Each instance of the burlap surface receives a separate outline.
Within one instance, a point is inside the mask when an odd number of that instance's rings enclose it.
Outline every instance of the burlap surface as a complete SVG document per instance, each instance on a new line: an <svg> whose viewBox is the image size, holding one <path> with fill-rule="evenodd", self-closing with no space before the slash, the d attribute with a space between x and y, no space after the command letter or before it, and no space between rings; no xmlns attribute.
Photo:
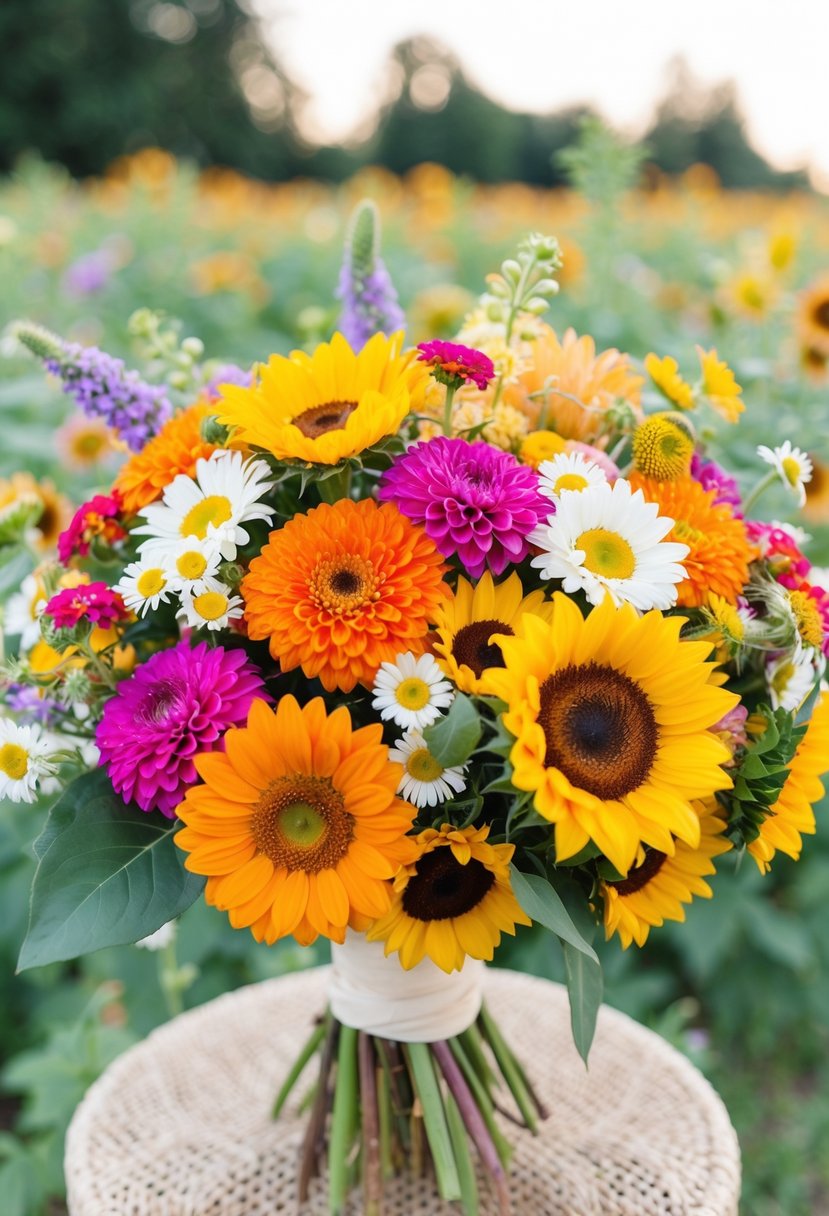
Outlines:
<svg viewBox="0 0 829 1216"><path fill-rule="evenodd" d="M241 989L173 1020L117 1060L91 1088L74 1117L67 1138L66 1167L70 1216L296 1216L295 1169L303 1122L294 1104L276 1124L268 1118L274 1095L314 1016L325 1005L325 968ZM662 1040L618 1012L603 1008L587 1071L572 1046L566 993L560 986L516 973L492 970L486 976L486 1000L553 1111L538 1137L505 1124L516 1148L510 1179L515 1216L737 1216L740 1173L738 1143L721 1100L690 1063ZM449 1216L459 1209L441 1202L430 1182L406 1179L387 1184L384 1216ZM301 1216L326 1216L324 1187L319 1184ZM347 1214L357 1216L363 1207L356 1191ZM497 1210L485 1195L480 1216L491 1216Z"/></svg>

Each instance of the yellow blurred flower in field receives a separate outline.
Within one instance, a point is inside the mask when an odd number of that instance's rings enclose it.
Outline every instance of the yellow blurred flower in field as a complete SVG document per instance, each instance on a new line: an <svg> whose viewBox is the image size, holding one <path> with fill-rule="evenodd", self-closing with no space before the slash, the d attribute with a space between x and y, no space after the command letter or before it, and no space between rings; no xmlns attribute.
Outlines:
<svg viewBox="0 0 829 1216"><path fill-rule="evenodd" d="M543 462L565 451L566 443L563 437L553 431L543 430L537 430L529 433L525 438L519 450L519 458L522 462L536 469Z"/></svg>
<svg viewBox="0 0 829 1216"><path fill-rule="evenodd" d="M464 318L474 303L474 298L470 292L457 284L443 283L427 287L417 294L409 311L409 315L413 342L435 338L449 338L453 336Z"/></svg>
<svg viewBox="0 0 829 1216"><path fill-rule="evenodd" d="M727 422L735 424L746 407L741 399L742 388L736 381L734 374L727 364L719 359L715 347L706 352L698 345L696 349L700 360L703 383L703 390L713 408Z"/></svg>
<svg viewBox="0 0 829 1216"><path fill-rule="evenodd" d="M669 401L680 409L687 410L693 409L695 404L693 389L680 375L677 360L670 356L665 356L660 359L655 353L649 353L644 360L645 368L656 387Z"/></svg>
<svg viewBox="0 0 829 1216"><path fill-rule="evenodd" d="M788 269L794 262L798 249L798 241L793 231L785 229L780 229L769 236L767 248L767 256L769 264L776 272L781 273Z"/></svg>
<svg viewBox="0 0 829 1216"><path fill-rule="evenodd" d="M829 464L810 453L812 468L812 475L810 479L805 485L806 502L802 509L802 513L805 519L812 523L829 523Z"/></svg>
<svg viewBox="0 0 829 1216"><path fill-rule="evenodd" d="M809 285L799 298L796 324L801 347L829 357L829 275L825 274Z"/></svg>
<svg viewBox="0 0 829 1216"><path fill-rule="evenodd" d="M102 419L81 414L74 414L55 433L55 444L63 463L69 468L80 471L92 470L115 453L114 434Z"/></svg>
<svg viewBox="0 0 829 1216"><path fill-rule="evenodd" d="M55 547L59 535L68 525L72 516L72 507L66 497L59 493L53 483L47 479L39 482L30 472L16 472L8 479L0 478L0 518L6 517L18 504L29 502L34 506L39 506L41 512L33 522L38 534L34 539L38 549L44 552Z"/></svg>
<svg viewBox="0 0 829 1216"><path fill-rule="evenodd" d="M824 384L829 378L829 356L816 348L806 346L801 349L799 358L800 366L806 378L813 384Z"/></svg>
<svg viewBox="0 0 829 1216"><path fill-rule="evenodd" d="M766 319L780 296L777 285L765 275L749 271L743 271L726 284L723 293L723 301L727 309L736 313L746 319L760 322Z"/></svg>
<svg viewBox="0 0 829 1216"><path fill-rule="evenodd" d="M268 288L258 273L251 259L244 253L232 250L216 252L194 262L190 267L190 276L196 294L205 295L213 294L223 291L232 291L249 294L258 304L262 304L268 299Z"/></svg>

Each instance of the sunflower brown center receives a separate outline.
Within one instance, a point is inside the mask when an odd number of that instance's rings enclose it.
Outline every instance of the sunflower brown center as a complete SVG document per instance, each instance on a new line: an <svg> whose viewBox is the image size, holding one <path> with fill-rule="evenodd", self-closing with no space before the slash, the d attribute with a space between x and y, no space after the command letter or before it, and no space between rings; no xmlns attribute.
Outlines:
<svg viewBox="0 0 829 1216"><path fill-rule="evenodd" d="M646 886L661 869L666 859L666 854L655 849L649 849L643 862L632 869L624 880L614 883L613 886L619 895L625 896L634 894Z"/></svg>
<svg viewBox="0 0 829 1216"><path fill-rule="evenodd" d="M311 874L334 867L346 854L353 835L353 818L345 809L343 798L328 779L303 775L276 778L263 791L252 815L250 829L259 853L266 855L277 869L301 870Z"/></svg>
<svg viewBox="0 0 829 1216"><path fill-rule="evenodd" d="M358 405L357 401L331 401L304 411L294 417L291 421L307 438L314 439L333 430L341 430L345 428L348 418Z"/></svg>
<svg viewBox="0 0 829 1216"><path fill-rule="evenodd" d="M458 862L449 847L442 846L421 857L416 864L416 873L409 881L403 893L402 902L403 910L408 916L421 921L438 921L462 916L477 907L485 897L495 882L495 875L479 861L473 858L463 865Z"/></svg>
<svg viewBox="0 0 829 1216"><path fill-rule="evenodd" d="M814 320L819 327L829 330L829 301L825 300L819 303L815 308L813 312L813 316Z"/></svg>
<svg viewBox="0 0 829 1216"><path fill-rule="evenodd" d="M321 559L313 570L308 585L310 597L317 606L339 616L351 616L380 598L380 590L383 580L369 560L353 554L340 554L333 558Z"/></svg>
<svg viewBox="0 0 829 1216"><path fill-rule="evenodd" d="M471 669L476 678L480 678L485 669L505 666L501 649L496 643L489 641L494 633L514 636L514 630L508 625L496 619L486 619L472 622L459 629L452 643L452 654L459 666L464 665Z"/></svg>
<svg viewBox="0 0 829 1216"><path fill-rule="evenodd" d="M570 665L547 678L540 687L540 706L537 720L543 729L546 743L545 766L558 768L574 785L604 800L618 799L639 786L647 777L656 755L658 734L653 709L640 685L612 667L591 662L585 665Z"/></svg>

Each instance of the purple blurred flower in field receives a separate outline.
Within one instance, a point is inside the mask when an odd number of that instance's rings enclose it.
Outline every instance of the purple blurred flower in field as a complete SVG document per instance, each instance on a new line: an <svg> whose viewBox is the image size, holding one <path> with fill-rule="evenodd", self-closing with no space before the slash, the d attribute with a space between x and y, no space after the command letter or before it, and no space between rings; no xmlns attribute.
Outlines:
<svg viewBox="0 0 829 1216"><path fill-rule="evenodd" d="M23 724L37 723L46 726L53 725L61 715L61 706L56 700L42 695L39 689L24 685L13 683L8 686L4 693L5 707L18 716Z"/></svg>
<svg viewBox="0 0 829 1216"><path fill-rule="evenodd" d="M737 481L718 464L714 461L705 458L695 452L692 457L691 468L691 476L701 484L706 491L715 490L716 495L713 501L715 505L726 504L736 508L741 507L741 497ZM740 512L735 510L734 515L742 516Z"/></svg>
<svg viewBox="0 0 829 1216"><path fill-rule="evenodd" d="M110 280L113 268L110 256L102 249L78 257L67 269L62 278L62 288L67 295L78 298L96 294L105 288Z"/></svg>
<svg viewBox="0 0 829 1216"><path fill-rule="evenodd" d="M359 204L353 216L336 294L343 306L337 327L355 351L360 350L373 335L380 332L388 336L405 327L405 318L389 273L379 253L379 219L375 205L367 200Z"/></svg>
<svg viewBox="0 0 829 1216"><path fill-rule="evenodd" d="M233 364L227 364L218 369L205 386L204 392L210 401L218 401L221 396L218 388L224 384L230 384L248 388L252 381L252 372L243 369Z"/></svg>
<svg viewBox="0 0 829 1216"><path fill-rule="evenodd" d="M519 562L531 551L527 536L555 510L539 491L537 474L514 457L481 441L470 443L460 438L439 437L413 446L382 476L379 499L394 502L403 514L422 526L444 556L456 554L472 578L478 578L487 567L497 576L511 563Z"/></svg>

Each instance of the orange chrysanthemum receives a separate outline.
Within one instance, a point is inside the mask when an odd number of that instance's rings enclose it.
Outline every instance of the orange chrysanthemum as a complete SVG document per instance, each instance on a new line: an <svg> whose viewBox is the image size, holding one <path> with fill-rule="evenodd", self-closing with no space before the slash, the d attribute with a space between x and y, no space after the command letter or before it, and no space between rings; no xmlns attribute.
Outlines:
<svg viewBox="0 0 829 1216"><path fill-rule="evenodd" d="M211 412L207 402L199 401L167 421L159 433L147 443L141 451L133 454L119 472L112 487L121 493L126 514L132 515L160 497L165 487L171 483L178 474L195 475L197 461L201 458L207 459L217 447L202 438L201 423Z"/></svg>
<svg viewBox="0 0 829 1216"><path fill-rule="evenodd" d="M798 746L784 785L768 816L761 825L759 837L747 846L761 871L765 873L778 850L797 860L802 850L802 834L815 834L816 825L813 807L824 796L824 786L820 778L829 771L829 693L824 692L812 715L806 732Z"/></svg>
<svg viewBox="0 0 829 1216"><path fill-rule="evenodd" d="M520 376L518 385L507 387L504 396L507 401L523 408L535 426L543 409L546 425L565 438L589 442L598 436L604 414L621 399L633 408L636 418L642 417L639 409L640 389L645 380L634 372L627 354L611 349L597 354L594 339L588 335L578 337L573 329L568 329L560 340L552 327L544 325L533 345L533 366ZM544 392L553 385L546 400Z"/></svg>
<svg viewBox="0 0 829 1216"><path fill-rule="evenodd" d="M682 607L703 607L712 592L733 604L748 581L750 563L758 552L749 540L743 520L735 517L727 504L714 505L716 490L707 491L689 476L670 481L657 481L634 472L629 477L633 490L641 489L646 500L659 504L660 514L674 519L675 525L667 539L688 545L691 552L682 561L688 576L679 586L677 604Z"/></svg>
<svg viewBox="0 0 829 1216"><path fill-rule="evenodd" d="M351 691L359 681L370 686L381 663L407 650L417 654L425 652L427 627L441 598L449 592L442 580L445 565L433 542L391 504L378 505L372 500L343 499L332 505L324 504L296 517L270 536L268 544L253 562L242 586L249 636L255 640L269 639L271 653L285 671L300 667L308 678L318 677L326 690Z"/></svg>
<svg viewBox="0 0 829 1216"><path fill-rule="evenodd" d="M184 867L207 878L206 901L227 913L234 928L249 927L254 937L269 944L291 933L305 946L321 935L342 943L347 925L364 928L367 922L385 914L391 903L390 879L417 855L417 845L407 834L413 823L415 808L395 795L402 768L389 760L380 723L353 730L348 709L342 705L328 716L321 697L301 708L291 695L281 698L275 711L259 698L252 703L246 728L230 728L225 735L226 751L197 755L195 765L204 783L190 788L177 811L186 825L174 838L179 847L189 853Z"/></svg>

